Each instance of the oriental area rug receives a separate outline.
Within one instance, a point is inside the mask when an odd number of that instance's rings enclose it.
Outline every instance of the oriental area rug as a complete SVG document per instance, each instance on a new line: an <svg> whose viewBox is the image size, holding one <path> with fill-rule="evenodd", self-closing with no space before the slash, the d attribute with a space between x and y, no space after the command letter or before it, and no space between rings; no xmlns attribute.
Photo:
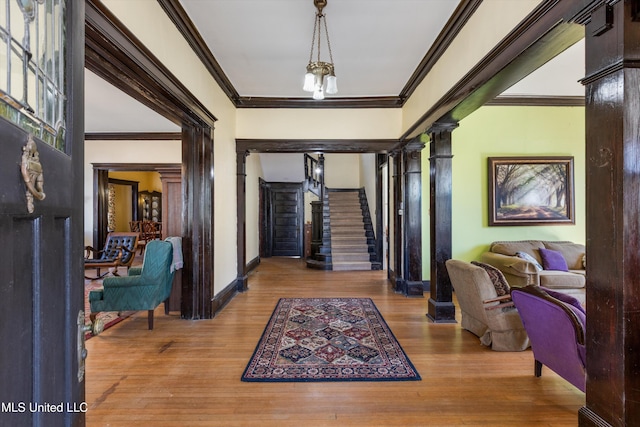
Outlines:
<svg viewBox="0 0 640 427"><path fill-rule="evenodd" d="M421 380L420 376L370 298L284 298L279 300L250 361L242 377L242 381L255 382L370 381L402 381Z"/></svg>

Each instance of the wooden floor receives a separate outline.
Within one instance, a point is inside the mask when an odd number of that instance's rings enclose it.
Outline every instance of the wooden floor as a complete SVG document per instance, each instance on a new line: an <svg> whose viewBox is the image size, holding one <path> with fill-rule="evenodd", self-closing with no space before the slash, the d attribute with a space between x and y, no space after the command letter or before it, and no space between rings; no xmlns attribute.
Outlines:
<svg viewBox="0 0 640 427"><path fill-rule="evenodd" d="M154 331L147 331L146 313L139 313L88 341L86 400L88 406L87 426L189 426L577 426L577 411L584 403L584 394L546 368L541 378L534 378L532 351L509 353L494 352L480 345L477 338L456 324L433 324L426 319L427 298L407 298L392 291L386 279L386 272L328 272L306 269L301 259L264 259L249 277L249 291L238 295L212 320L183 321L176 315L165 316L162 306L157 310ZM246 383L239 380L280 297L371 297L422 377L420 382L258 383Z"/></svg>

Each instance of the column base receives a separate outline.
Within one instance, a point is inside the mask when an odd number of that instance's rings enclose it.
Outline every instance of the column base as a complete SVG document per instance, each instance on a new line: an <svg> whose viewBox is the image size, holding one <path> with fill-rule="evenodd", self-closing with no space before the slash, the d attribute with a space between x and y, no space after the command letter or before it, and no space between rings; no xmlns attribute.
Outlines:
<svg viewBox="0 0 640 427"><path fill-rule="evenodd" d="M422 281L405 281L404 294L411 297L423 297L424 291L424 286Z"/></svg>
<svg viewBox="0 0 640 427"><path fill-rule="evenodd" d="M236 282L236 290L239 292L244 292L248 290L248 276L244 275L246 276L237 277Z"/></svg>
<svg viewBox="0 0 640 427"><path fill-rule="evenodd" d="M429 297L428 304L428 312L426 315L432 322L437 323L458 323L455 319L455 305L451 302L438 302Z"/></svg>

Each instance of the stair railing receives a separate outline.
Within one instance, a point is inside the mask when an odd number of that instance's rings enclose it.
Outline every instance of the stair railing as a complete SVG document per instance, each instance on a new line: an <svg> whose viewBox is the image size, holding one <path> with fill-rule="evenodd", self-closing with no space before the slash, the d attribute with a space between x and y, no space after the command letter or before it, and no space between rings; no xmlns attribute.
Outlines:
<svg viewBox="0 0 640 427"><path fill-rule="evenodd" d="M320 197L320 201L324 199L324 157L321 153L317 159L316 159L305 153L304 156L305 179L307 183L307 187L313 192Z"/></svg>

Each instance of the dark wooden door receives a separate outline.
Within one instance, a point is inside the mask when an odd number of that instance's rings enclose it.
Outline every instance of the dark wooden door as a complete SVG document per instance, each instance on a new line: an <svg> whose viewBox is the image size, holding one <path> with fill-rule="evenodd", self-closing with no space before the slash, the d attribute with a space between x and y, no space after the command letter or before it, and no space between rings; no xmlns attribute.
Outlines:
<svg viewBox="0 0 640 427"><path fill-rule="evenodd" d="M271 255L276 256L302 256L303 246L303 235L304 205L302 188L302 184L278 183L270 183L270 222L271 248Z"/></svg>
<svg viewBox="0 0 640 427"><path fill-rule="evenodd" d="M29 22L30 34L12 34L11 41L1 40L3 50L9 42L13 51L10 67L1 66L3 75L10 68L14 79L22 80L26 70L26 83L5 87L7 76L0 76L0 87L7 95L0 103L2 114L0 120L0 290L0 426L84 426L84 378L81 373L84 337L83 254L83 92L84 2L66 0L66 7L56 0L42 2L5 2L14 27L21 29L22 21ZM30 35L31 52L26 52Z"/></svg>

